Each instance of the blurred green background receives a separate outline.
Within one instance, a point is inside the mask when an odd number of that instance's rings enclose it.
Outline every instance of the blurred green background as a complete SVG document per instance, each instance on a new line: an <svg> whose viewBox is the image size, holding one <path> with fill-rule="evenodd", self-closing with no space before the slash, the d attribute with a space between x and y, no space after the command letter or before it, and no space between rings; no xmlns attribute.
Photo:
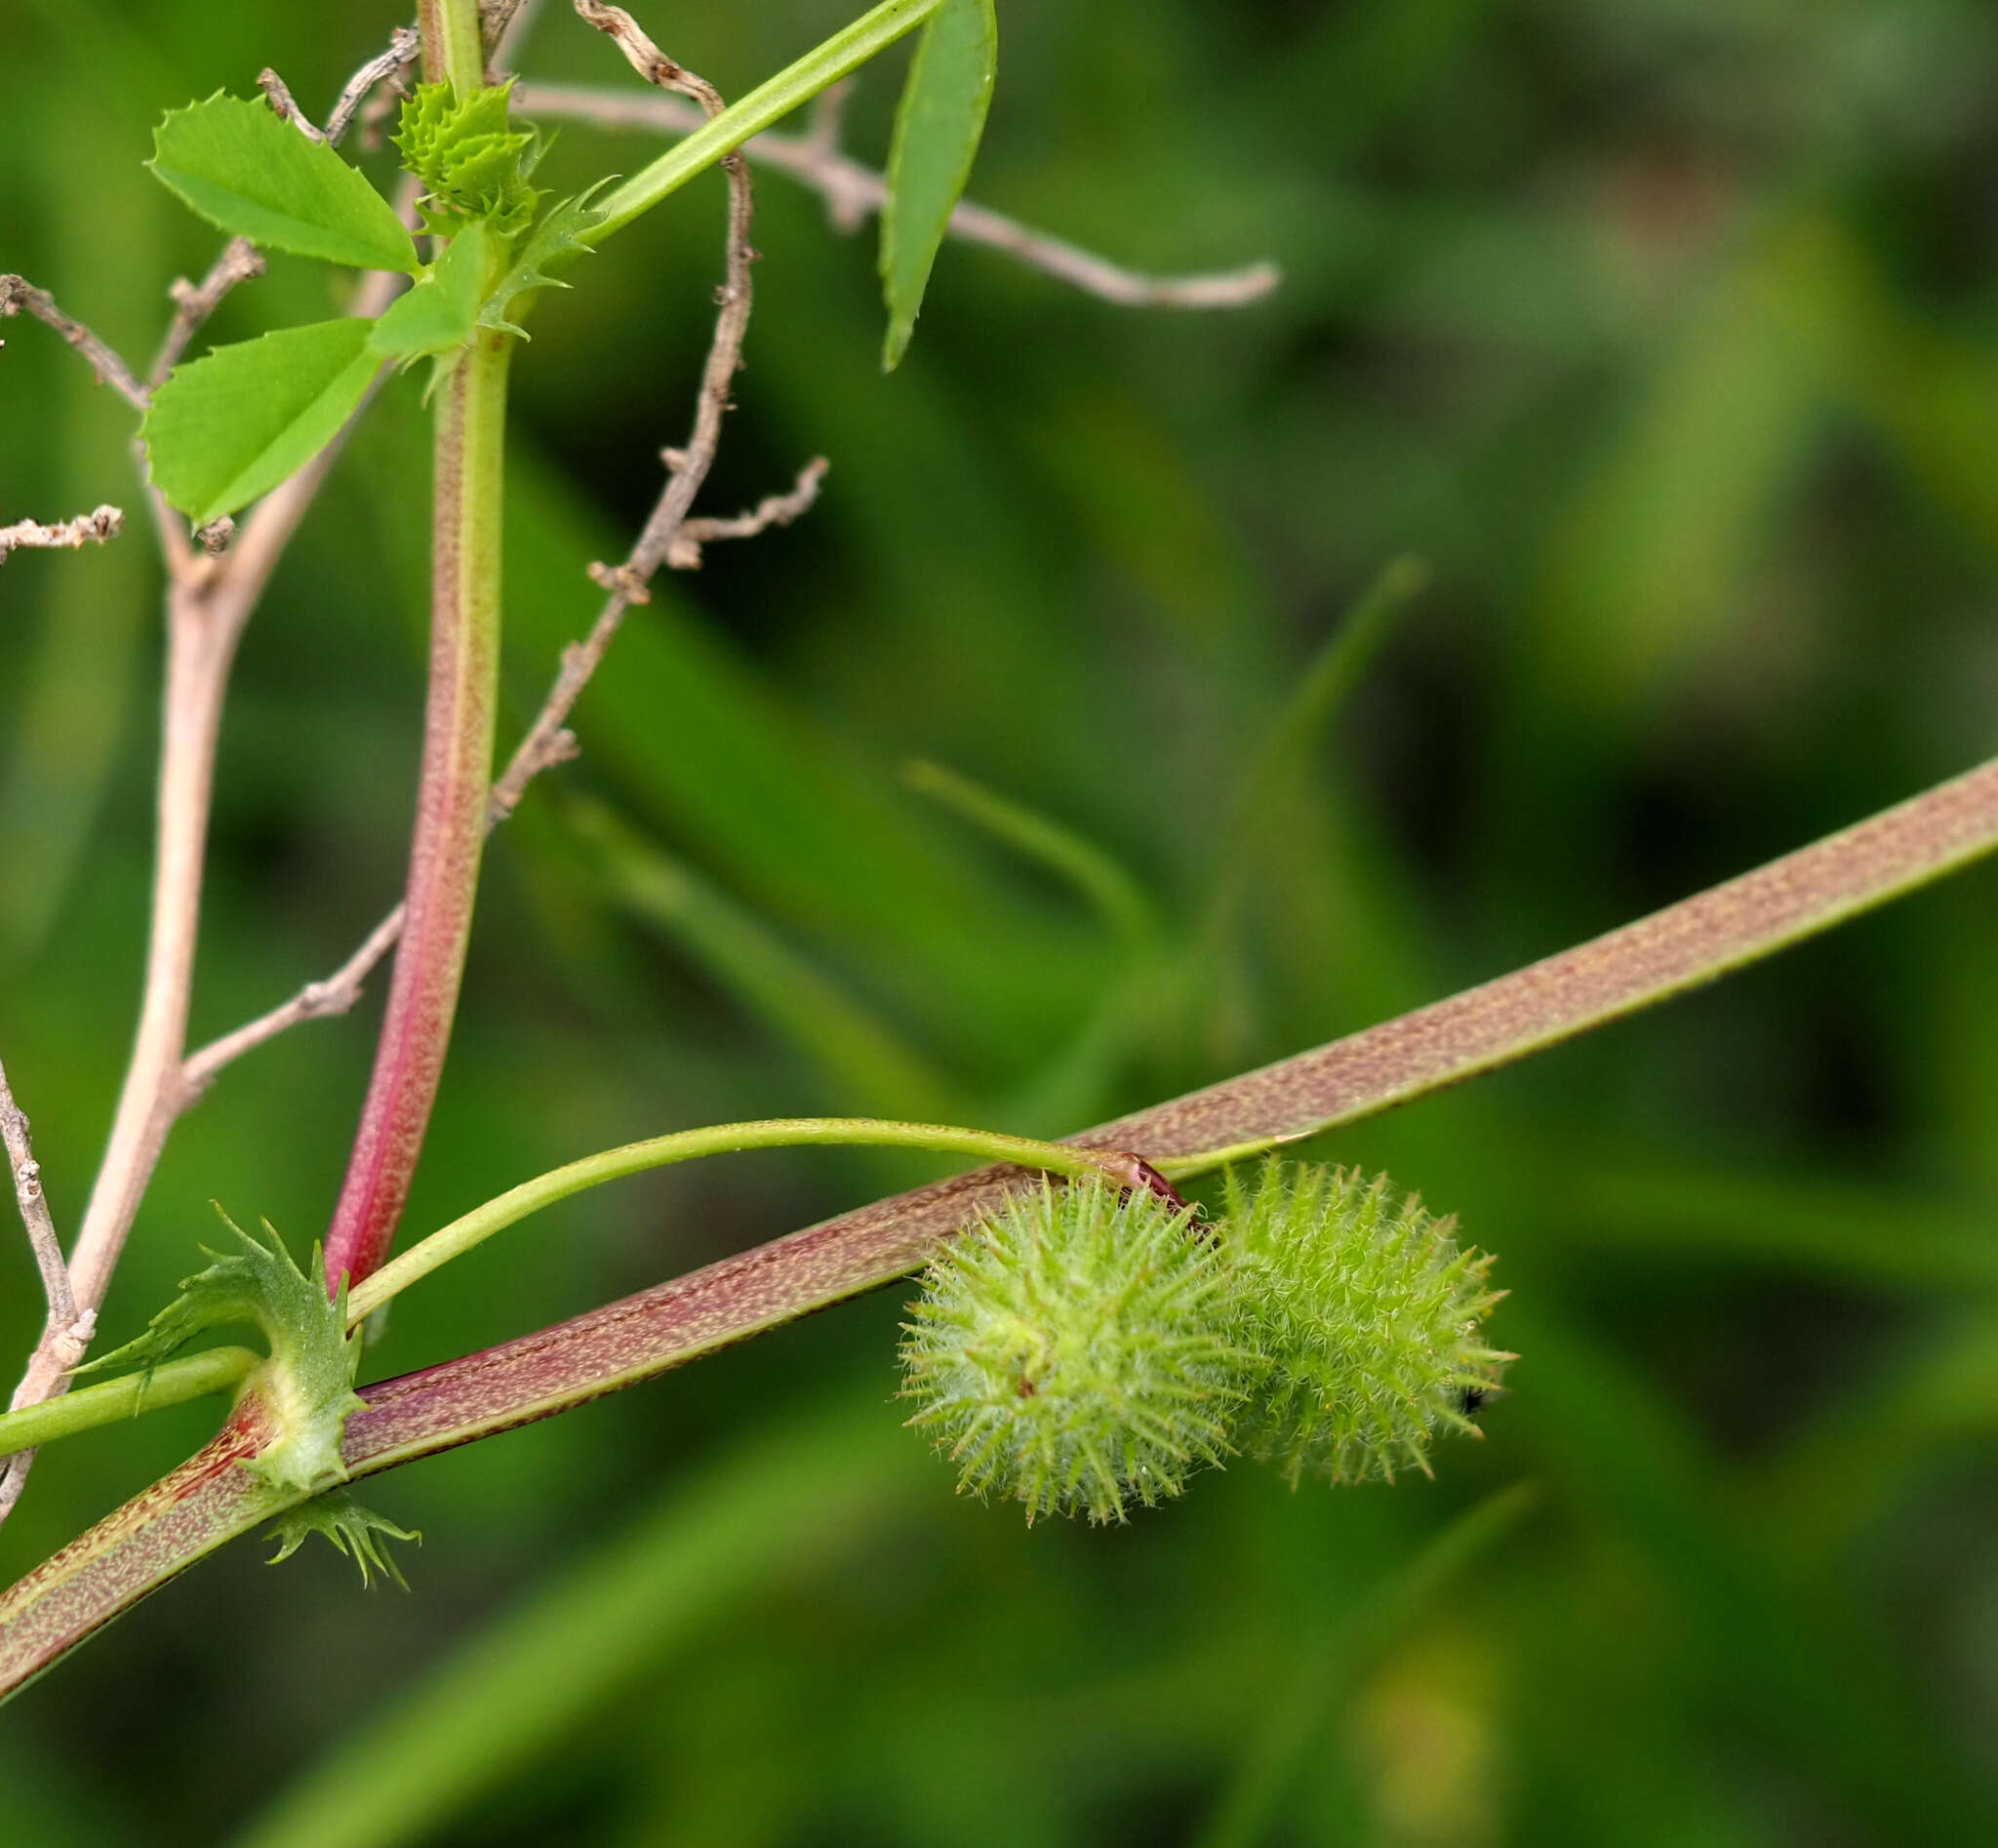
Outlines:
<svg viewBox="0 0 1998 1848"><path fill-rule="evenodd" d="M909 360L884 380L872 251L782 176L760 182L758 306L709 510L749 503L822 451L833 472L809 518L659 588L579 710L583 760L546 780L493 848L456 1045L409 1221L424 1228L548 1165L641 1133L757 1114L854 1109L1061 1132L1375 1022L1679 898L1971 765L1998 738L1998 14L1971 0L1010 0L979 198L1129 262L1175 270L1275 258L1284 288L1240 315L1132 315L969 248L946 250ZM1496 1078L1327 1141L1327 1156L1386 1167L1499 1255L1513 1388L1425 1482L1296 1496L1246 1465L1117 1531L1040 1525L956 1498L894 1404L897 1289L573 1415L385 1477L369 1499L426 1536L405 1598L316 1547L277 1574L245 1543L168 1588L0 1716L0 1827L10 1843L769 1843L1907 1844L1998 1835L1998 979L1990 865L1769 965ZM60 1225L76 1225L135 1018L148 859L159 578L124 460L129 415L47 331L19 319L0 353L0 520L130 506L125 538L88 555L16 555L0 577L0 1048L34 1124ZM421 703L424 444L415 380L391 386L340 465L246 638L221 757L195 1031L220 1031L335 965L398 892ZM315 113L402 16L396 6L0 0L0 255L138 359L217 243L141 171L159 113L275 65ZM718 180L618 238L538 320L516 374L505 677L509 743L597 601L582 565L621 555L686 425L720 265ZM891 1159L802 1155L707 1164L578 1199L405 1298L367 1370L378 1378L518 1334L917 1178ZM221 1202L309 1240L333 1201L371 1056L375 1010L299 1031L229 1072L174 1136L104 1317L124 1337L167 1298ZM202 1441L215 1410L194 1405L50 1451L0 1547L10 1580ZM1143 897L1117 916L901 781L909 757L938 759L1099 844ZM846 17L835 0L638 9L668 49L735 96ZM1434 577L1337 722L1267 754L1306 666L1379 568L1412 552ZM218 341L334 312L325 269L281 257L215 321ZM614 51L551 4L524 69L636 89ZM548 169L562 185L643 164L649 143L569 127ZM39 1315L23 1240L0 1236L0 1348L24 1354ZM853 99L852 148L883 149L900 53Z"/></svg>

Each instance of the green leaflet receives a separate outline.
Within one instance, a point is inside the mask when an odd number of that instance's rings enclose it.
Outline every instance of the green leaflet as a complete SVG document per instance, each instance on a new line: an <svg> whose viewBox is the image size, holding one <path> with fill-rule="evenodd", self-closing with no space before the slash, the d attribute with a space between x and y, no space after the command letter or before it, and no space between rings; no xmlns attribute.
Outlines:
<svg viewBox="0 0 1998 1848"><path fill-rule="evenodd" d="M370 346L373 322L347 318L266 334L257 340L219 348L198 361L178 368L154 395L142 428L153 482L171 503L201 526L237 509L286 479L331 441L363 398L380 361Z"/></svg>
<svg viewBox="0 0 1998 1848"><path fill-rule="evenodd" d="M323 1285L317 1248L309 1272L300 1270L267 1221L259 1240L220 1214L241 1249L223 1254L210 1250L211 1267L183 1280L180 1295L154 1317L145 1333L78 1372L120 1366L156 1367L197 1335L213 1328L249 1324L260 1328L269 1345L270 1357L245 1386L260 1399L274 1427L274 1437L246 1466L282 1494L323 1489L345 1478L340 1443L346 1416L363 1403L351 1389L362 1344L346 1334L346 1290L331 1298Z"/></svg>
<svg viewBox="0 0 1998 1848"><path fill-rule="evenodd" d="M468 224L452 241L438 261L376 321L368 343L372 352L406 365L421 357L461 347L471 337L479 318L493 241L484 224Z"/></svg>
<svg viewBox="0 0 1998 1848"><path fill-rule="evenodd" d="M991 97L996 68L997 27L992 0L944 0L922 33L899 102L887 174L888 197L882 216L880 266L889 320L883 354L884 371L897 366L910 340L935 259L973 164Z"/></svg>
<svg viewBox="0 0 1998 1848"><path fill-rule="evenodd" d="M361 174L324 143L309 141L262 103L220 95L169 114L155 131L154 174L190 207L224 230L264 246L360 267L414 272L419 264L414 243L393 210Z"/></svg>

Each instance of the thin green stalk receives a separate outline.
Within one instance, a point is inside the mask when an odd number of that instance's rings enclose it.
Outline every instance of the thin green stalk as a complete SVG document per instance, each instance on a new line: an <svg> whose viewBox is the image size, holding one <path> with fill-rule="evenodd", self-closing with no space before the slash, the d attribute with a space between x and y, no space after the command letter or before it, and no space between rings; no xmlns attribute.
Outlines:
<svg viewBox="0 0 1998 1848"><path fill-rule="evenodd" d="M1156 915L1139 883L1108 854L1087 838L940 764L919 758L903 765L903 782L913 790L932 798L1023 856L1066 880L1098 913L1133 954L1143 954L1156 946L1160 934Z"/></svg>
<svg viewBox="0 0 1998 1848"><path fill-rule="evenodd" d="M886 0L879 6L822 43L681 141L601 201L602 221L580 235L580 243L597 245L705 170L923 22L939 6L941 0Z"/></svg>
<svg viewBox="0 0 1998 1848"><path fill-rule="evenodd" d="M431 657L423 761L400 941L371 1085L324 1253L330 1289L343 1272L357 1282L380 1265L392 1239L424 1137L450 1036L470 927L486 824L498 694L504 412L512 338L483 331L437 390L435 405Z"/></svg>
<svg viewBox="0 0 1998 1848"><path fill-rule="evenodd" d="M355 1326L402 1290L508 1226L546 1206L603 1183L645 1171L716 1154L765 1148L813 1145L902 1146L959 1154L1069 1176L1102 1173L1127 1185L1137 1177L1131 1157L977 1130L862 1118L766 1119L705 1127L661 1136L593 1154L538 1177L489 1201L429 1236L354 1287L348 1299L349 1326Z"/></svg>
<svg viewBox="0 0 1998 1848"><path fill-rule="evenodd" d="M62 1396L0 1415L0 1458L85 1430L204 1396L233 1390L266 1357L251 1348L225 1346L163 1363L149 1372L137 1372L70 1391Z"/></svg>

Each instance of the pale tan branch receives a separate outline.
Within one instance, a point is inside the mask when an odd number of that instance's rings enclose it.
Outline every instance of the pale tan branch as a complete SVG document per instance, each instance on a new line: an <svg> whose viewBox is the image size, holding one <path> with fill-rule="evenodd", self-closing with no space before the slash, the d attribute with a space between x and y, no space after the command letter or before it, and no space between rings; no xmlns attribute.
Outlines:
<svg viewBox="0 0 1998 1848"><path fill-rule="evenodd" d="M30 1123L11 1090L4 1066L0 1065L0 1143L4 1143L12 1174L17 1202L44 1286L49 1330L55 1339L76 1342L79 1317L67 1270L32 1149ZM81 1358L82 1346L76 1346L75 1358Z"/></svg>
<svg viewBox="0 0 1998 1848"><path fill-rule="evenodd" d="M341 449L345 432L255 506L230 548L219 555L195 552L176 531L180 559L168 583L167 663L156 805L156 839L151 916L139 1025L110 1132L70 1259L68 1273L80 1319L99 1309L169 1132L199 1095L186 1073L185 1052L216 751L228 677L242 633L285 549ZM45 1333L13 1398L16 1406L41 1402L62 1391L79 1356ZM400 279L375 273L357 291L351 311L372 318L387 307ZM0 1467L0 1520L22 1491L33 1454L23 1451ZM414 194L406 185L401 208L409 210Z"/></svg>
<svg viewBox="0 0 1998 1848"><path fill-rule="evenodd" d="M247 239L232 236L198 286L179 277L168 291L177 310L148 376L148 389L157 389L184 354L193 338L217 308L225 295L239 284L265 274L265 259Z"/></svg>
<svg viewBox="0 0 1998 1848"><path fill-rule="evenodd" d="M0 1066L0 1142L4 1142L12 1174L16 1197L43 1283L47 1309L41 1346L70 1368L80 1362L96 1328L95 1310L79 1313L31 1145L29 1121L11 1092L4 1068ZM0 1473L0 1520L18 1498L34 1452L20 1452Z"/></svg>
<svg viewBox="0 0 1998 1848"><path fill-rule="evenodd" d="M79 549L89 543L102 543L118 534L123 525L124 512L114 505L102 504L89 514L49 525L28 518L0 529L0 563L15 549Z"/></svg>
<svg viewBox="0 0 1998 1848"><path fill-rule="evenodd" d="M57 332L91 364L100 382L109 384L140 411L147 409L148 391L119 354L90 329L61 310L49 293L32 286L20 274L0 274L0 318L12 318L23 310Z"/></svg>
<svg viewBox="0 0 1998 1848"><path fill-rule="evenodd" d="M949 228L955 238L992 248L1102 300L1124 306L1209 309L1246 306L1268 295L1282 279L1279 267L1266 261L1219 272L1162 277L1134 270L966 200L953 211ZM759 135L743 146L749 160L782 171L820 193L836 227L853 230L881 208L888 193L882 174L841 153L819 119L803 136ZM585 86L522 83L514 92L515 107L525 114L585 121L603 127L682 137L700 126L700 113L671 97L617 94Z"/></svg>

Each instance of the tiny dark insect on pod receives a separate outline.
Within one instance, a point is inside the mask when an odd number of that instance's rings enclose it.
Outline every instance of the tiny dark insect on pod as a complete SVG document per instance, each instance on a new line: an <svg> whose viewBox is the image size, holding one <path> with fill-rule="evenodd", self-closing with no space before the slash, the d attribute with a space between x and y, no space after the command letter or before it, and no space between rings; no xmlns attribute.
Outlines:
<svg viewBox="0 0 1998 1848"><path fill-rule="evenodd" d="M1479 1386L1470 1386L1461 1390L1460 1407L1463 1416L1475 1418L1488 1400L1490 1394L1487 1388Z"/></svg>

